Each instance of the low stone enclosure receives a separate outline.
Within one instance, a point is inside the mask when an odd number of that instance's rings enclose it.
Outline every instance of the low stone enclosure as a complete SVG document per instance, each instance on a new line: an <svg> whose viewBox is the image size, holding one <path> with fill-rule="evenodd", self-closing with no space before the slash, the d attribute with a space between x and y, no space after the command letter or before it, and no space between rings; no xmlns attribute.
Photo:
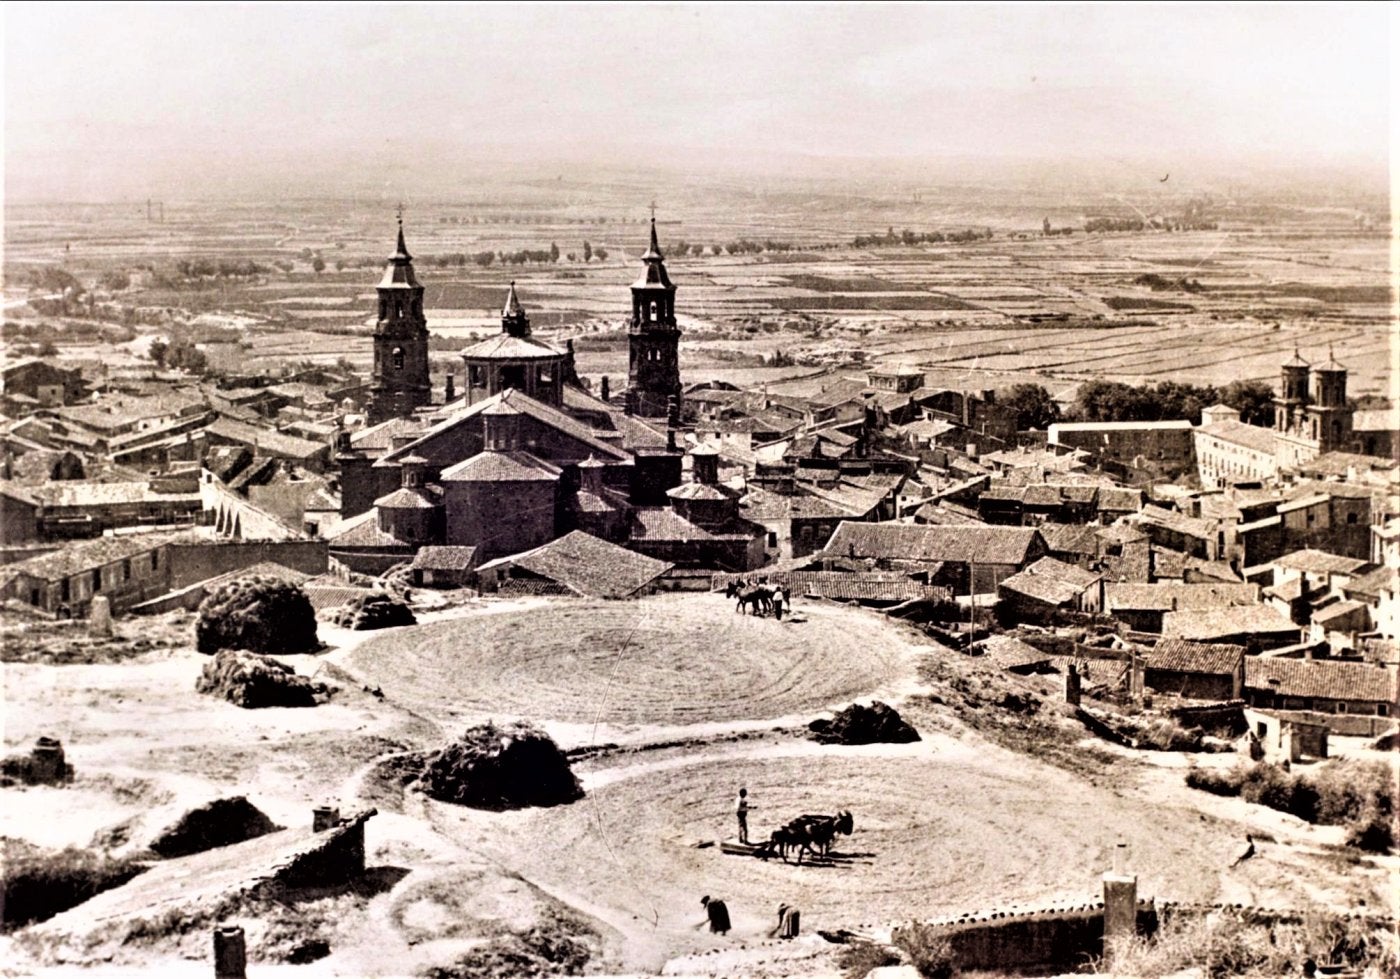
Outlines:
<svg viewBox="0 0 1400 979"><path fill-rule="evenodd" d="M331 888L347 884L365 874L365 822L377 813L371 808L343 818L336 809L321 808L313 812L310 825L272 832L243 842L157 863L139 876L35 927L41 932L83 934L104 923L149 921L168 914L182 915L190 908L210 906L237 896L265 896L275 899L280 892L305 888Z"/></svg>

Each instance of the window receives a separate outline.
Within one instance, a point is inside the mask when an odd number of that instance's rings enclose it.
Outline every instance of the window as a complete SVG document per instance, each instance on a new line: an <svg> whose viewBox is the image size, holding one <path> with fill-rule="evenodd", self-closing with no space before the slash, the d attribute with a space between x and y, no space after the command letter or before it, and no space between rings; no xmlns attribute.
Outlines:
<svg viewBox="0 0 1400 979"><path fill-rule="evenodd" d="M768 540L767 543L768 547L772 548L777 546L777 533L770 531L767 536Z"/></svg>
<svg viewBox="0 0 1400 979"><path fill-rule="evenodd" d="M65 578L60 581L60 601L67 603L71 596L71 586L70 579Z"/></svg>
<svg viewBox="0 0 1400 979"><path fill-rule="evenodd" d="M393 369L401 371L404 367L404 362L405 356L402 347L395 347L392 352L392 359Z"/></svg>
<svg viewBox="0 0 1400 979"><path fill-rule="evenodd" d="M472 365L470 368L470 385L474 387L480 387L485 385L485 376L483 367L480 365Z"/></svg>
<svg viewBox="0 0 1400 979"><path fill-rule="evenodd" d="M132 576L132 563L130 559L124 559L122 565L123 581L129 581Z"/></svg>
<svg viewBox="0 0 1400 979"><path fill-rule="evenodd" d="M1383 717L1388 716L1388 705L1384 704L1376 704L1376 714Z"/></svg>
<svg viewBox="0 0 1400 979"><path fill-rule="evenodd" d="M102 587L102 580L101 569L97 569L92 572L92 590L94 594L101 591Z"/></svg>
<svg viewBox="0 0 1400 979"><path fill-rule="evenodd" d="M1348 525L1353 525L1357 524L1358 520L1358 515L1355 513L1348 513L1347 516L1347 521L1346 521Z"/></svg>
<svg viewBox="0 0 1400 979"><path fill-rule="evenodd" d="M159 551L153 551L151 555L151 568L156 571L159 567Z"/></svg>

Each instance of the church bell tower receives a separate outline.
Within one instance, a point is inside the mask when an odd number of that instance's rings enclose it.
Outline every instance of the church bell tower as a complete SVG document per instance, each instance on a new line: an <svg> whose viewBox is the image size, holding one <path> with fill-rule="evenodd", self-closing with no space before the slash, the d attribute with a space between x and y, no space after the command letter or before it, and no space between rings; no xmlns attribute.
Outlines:
<svg viewBox="0 0 1400 979"><path fill-rule="evenodd" d="M626 396L629 411L644 417L666 417L673 403L679 405L681 390L678 360L679 329L676 322L674 304L676 288L670 281L658 243L653 209L649 249L642 257L646 269L631 287L633 308L629 328L629 384Z"/></svg>
<svg viewBox="0 0 1400 979"><path fill-rule="evenodd" d="M382 278L378 286L378 314L375 331L369 423L378 424L392 417L409 417L415 409L429 404L431 395L428 358L428 332L423 307L424 288L417 280L404 239L402 217L400 213L396 251L389 258Z"/></svg>

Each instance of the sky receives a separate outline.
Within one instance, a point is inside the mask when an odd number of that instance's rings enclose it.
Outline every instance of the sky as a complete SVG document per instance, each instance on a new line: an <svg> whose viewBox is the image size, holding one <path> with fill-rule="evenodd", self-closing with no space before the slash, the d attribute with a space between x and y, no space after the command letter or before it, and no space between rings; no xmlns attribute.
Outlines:
<svg viewBox="0 0 1400 979"><path fill-rule="evenodd" d="M1386 167L1389 149L1391 12L1386 4L971 5L775 4L44 4L11 2L4 12L4 121L6 192L13 199L91 200L324 190L392 173L427 180L448 167L536 165L544 161L772 170L800 161L1123 159L1166 168L1179 159Z"/></svg>

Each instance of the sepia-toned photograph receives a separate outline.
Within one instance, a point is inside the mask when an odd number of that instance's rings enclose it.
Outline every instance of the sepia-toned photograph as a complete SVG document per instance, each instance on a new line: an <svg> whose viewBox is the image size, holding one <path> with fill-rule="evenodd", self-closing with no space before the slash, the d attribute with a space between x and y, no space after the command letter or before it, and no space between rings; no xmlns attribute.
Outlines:
<svg viewBox="0 0 1400 979"><path fill-rule="evenodd" d="M3 6L3 327L0 354L0 977L207 979L639 979L1390 978L1400 974L1400 257L1393 226L1396 16L1388 3L156 3L24 2Z"/></svg>

